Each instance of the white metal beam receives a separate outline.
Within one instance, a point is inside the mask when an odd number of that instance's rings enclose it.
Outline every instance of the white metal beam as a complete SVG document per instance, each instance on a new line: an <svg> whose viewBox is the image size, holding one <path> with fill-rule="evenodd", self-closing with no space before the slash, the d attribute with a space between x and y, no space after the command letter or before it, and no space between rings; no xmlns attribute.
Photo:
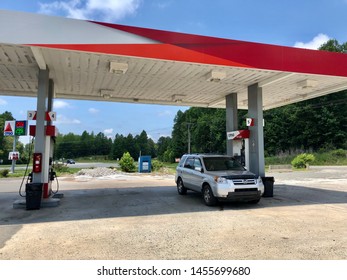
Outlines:
<svg viewBox="0 0 347 280"><path fill-rule="evenodd" d="M40 70L46 70L47 68L47 66L44 58L40 48L36 47L31 47L32 52L34 56Z"/></svg>

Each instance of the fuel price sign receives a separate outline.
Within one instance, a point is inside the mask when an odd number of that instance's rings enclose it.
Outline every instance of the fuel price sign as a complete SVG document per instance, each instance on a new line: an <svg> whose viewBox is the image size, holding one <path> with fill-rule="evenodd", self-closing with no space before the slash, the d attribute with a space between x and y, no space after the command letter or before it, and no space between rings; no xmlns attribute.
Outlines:
<svg viewBox="0 0 347 280"><path fill-rule="evenodd" d="M23 136L27 135L27 121L15 121L15 136Z"/></svg>

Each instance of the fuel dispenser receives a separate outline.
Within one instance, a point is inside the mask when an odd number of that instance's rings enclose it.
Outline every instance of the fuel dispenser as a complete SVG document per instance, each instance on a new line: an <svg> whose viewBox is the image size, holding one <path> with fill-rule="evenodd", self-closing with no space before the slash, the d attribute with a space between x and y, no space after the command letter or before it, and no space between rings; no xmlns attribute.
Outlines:
<svg viewBox="0 0 347 280"><path fill-rule="evenodd" d="M241 164L249 170L249 143L250 131L248 130L239 130L235 131L229 132L227 134L227 139L233 141L233 156L240 161Z"/></svg>
<svg viewBox="0 0 347 280"><path fill-rule="evenodd" d="M28 181L26 185L26 206L27 210L40 209L41 203L41 199L46 199L50 198L53 192L52 189L52 182L56 179L56 174L53 169L53 152L54 148L55 138L58 134L55 126L49 125L45 125L45 136L46 154L42 153L33 153L33 166L32 173L28 177ZM35 137L36 133L36 126L30 125L30 135Z"/></svg>

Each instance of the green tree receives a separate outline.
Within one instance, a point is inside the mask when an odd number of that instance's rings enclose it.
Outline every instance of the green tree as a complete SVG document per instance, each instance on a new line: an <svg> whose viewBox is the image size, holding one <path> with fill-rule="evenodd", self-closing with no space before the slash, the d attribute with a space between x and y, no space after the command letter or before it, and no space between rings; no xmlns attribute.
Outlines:
<svg viewBox="0 0 347 280"><path fill-rule="evenodd" d="M111 157L114 159L120 159L125 151L126 141L125 137L121 134L119 134L117 133L113 142L111 154L113 155Z"/></svg>
<svg viewBox="0 0 347 280"><path fill-rule="evenodd" d="M138 157L141 153L141 155L150 155L150 151L149 146L147 133L143 130L140 135L136 135L134 139L135 143L136 150L138 151Z"/></svg>
<svg viewBox="0 0 347 280"><path fill-rule="evenodd" d="M120 166L121 166L121 170L125 172L135 172L136 170L136 166L134 162L134 160L131 156L129 152L125 152L119 162Z"/></svg>
<svg viewBox="0 0 347 280"><path fill-rule="evenodd" d="M163 136L159 138L157 142L157 147L158 159L162 161L166 161L164 159L164 153L171 148L172 141L171 137L165 137Z"/></svg>
<svg viewBox="0 0 347 280"><path fill-rule="evenodd" d="M111 151L112 147L112 141L111 139L111 143L105 134L101 132L96 135L94 140L95 150L95 154L98 155L109 155Z"/></svg>
<svg viewBox="0 0 347 280"><path fill-rule="evenodd" d="M95 150L94 135L90 134L86 131L83 131L82 135L79 138L79 144L78 153L76 150L76 156L83 157L94 155L95 155Z"/></svg>

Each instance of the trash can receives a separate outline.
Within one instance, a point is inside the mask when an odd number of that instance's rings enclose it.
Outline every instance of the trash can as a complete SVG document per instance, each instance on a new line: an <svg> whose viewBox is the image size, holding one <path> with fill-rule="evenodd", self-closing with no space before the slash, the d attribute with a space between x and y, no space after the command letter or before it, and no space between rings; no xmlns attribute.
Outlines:
<svg viewBox="0 0 347 280"><path fill-rule="evenodd" d="M263 197L273 197L273 192L274 180L275 182L274 177L262 177L262 179L264 186L264 190Z"/></svg>
<svg viewBox="0 0 347 280"><path fill-rule="evenodd" d="M41 203L42 194L43 184L41 183L29 183L27 184L26 185L26 210L36 210L40 209Z"/></svg>
<svg viewBox="0 0 347 280"><path fill-rule="evenodd" d="M138 169L139 173L150 173L151 171L151 156L140 156L139 159L138 165Z"/></svg>

